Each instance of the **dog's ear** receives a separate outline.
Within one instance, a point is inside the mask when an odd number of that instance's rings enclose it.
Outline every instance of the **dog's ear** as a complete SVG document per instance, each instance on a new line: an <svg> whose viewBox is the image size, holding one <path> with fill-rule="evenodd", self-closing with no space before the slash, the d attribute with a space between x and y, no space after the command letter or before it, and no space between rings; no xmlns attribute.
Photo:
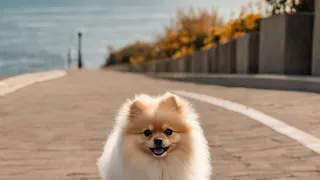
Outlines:
<svg viewBox="0 0 320 180"><path fill-rule="evenodd" d="M129 118L132 119L136 117L142 113L146 108L146 105L139 101L140 100L136 100L131 104L130 109Z"/></svg>
<svg viewBox="0 0 320 180"><path fill-rule="evenodd" d="M182 109L180 102L179 104L178 98L174 95L168 92L164 95L164 99L159 103L159 108L164 108L174 110L180 112L181 112L181 107Z"/></svg>

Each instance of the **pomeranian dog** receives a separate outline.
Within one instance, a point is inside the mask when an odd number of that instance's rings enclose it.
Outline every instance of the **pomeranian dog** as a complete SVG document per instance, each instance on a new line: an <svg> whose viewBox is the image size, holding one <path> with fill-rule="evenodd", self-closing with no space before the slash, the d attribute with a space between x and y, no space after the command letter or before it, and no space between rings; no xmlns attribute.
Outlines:
<svg viewBox="0 0 320 180"><path fill-rule="evenodd" d="M136 96L134 100L127 100L118 113L114 127L105 144L103 153L97 163L103 180L207 180L211 179L211 164L208 144L198 120L198 115L187 101L171 93L165 93L163 96L153 97L143 94Z"/></svg>

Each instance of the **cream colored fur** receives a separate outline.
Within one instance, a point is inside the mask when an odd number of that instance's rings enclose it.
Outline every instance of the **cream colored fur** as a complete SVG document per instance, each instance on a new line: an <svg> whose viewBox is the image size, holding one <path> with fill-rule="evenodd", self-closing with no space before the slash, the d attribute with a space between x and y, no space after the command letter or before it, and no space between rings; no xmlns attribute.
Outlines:
<svg viewBox="0 0 320 180"><path fill-rule="evenodd" d="M115 125L105 144L103 154L98 160L98 167L103 180L207 180L211 179L211 167L209 149L205 136L198 120L198 116L195 111L187 101L175 95L168 93L158 97L153 97L143 94L136 96L134 100L128 100L121 108L117 116ZM165 158L158 158L151 155L145 155L138 150L133 148L132 144L123 144L125 133L128 123L128 119L130 112L130 108L134 101L138 101L149 106L150 113L157 111L157 107L161 101L169 97L169 96L173 96L176 98L177 102L182 108L183 118L183 122L191 127L189 132L183 136L187 138L190 153L184 153L183 148L178 149L172 154L168 153Z"/></svg>

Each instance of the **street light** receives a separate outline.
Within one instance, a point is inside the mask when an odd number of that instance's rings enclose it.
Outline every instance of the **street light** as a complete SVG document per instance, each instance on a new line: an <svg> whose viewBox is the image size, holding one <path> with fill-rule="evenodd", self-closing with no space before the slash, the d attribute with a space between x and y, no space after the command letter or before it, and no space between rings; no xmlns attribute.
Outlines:
<svg viewBox="0 0 320 180"><path fill-rule="evenodd" d="M72 64L71 60L72 62L71 53L71 49L70 48L68 49L67 60L68 68L71 68L71 62Z"/></svg>
<svg viewBox="0 0 320 180"><path fill-rule="evenodd" d="M81 69L83 65L82 60L81 45L82 32L78 32L78 68Z"/></svg>

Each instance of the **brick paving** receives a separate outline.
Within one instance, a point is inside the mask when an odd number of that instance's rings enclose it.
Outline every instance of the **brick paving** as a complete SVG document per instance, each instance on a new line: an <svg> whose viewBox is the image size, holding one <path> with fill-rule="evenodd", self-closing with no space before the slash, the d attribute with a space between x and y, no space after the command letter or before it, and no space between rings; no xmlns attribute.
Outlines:
<svg viewBox="0 0 320 180"><path fill-rule="evenodd" d="M309 133L317 137L320 137L320 94L313 93L289 91L264 90L258 89L236 88L227 88L219 86L203 85L202 88L197 89L197 93L202 93L208 95L215 96L235 102L243 104L256 109L281 120L291 125ZM191 83L190 83L190 85L196 85Z"/></svg>
<svg viewBox="0 0 320 180"><path fill-rule="evenodd" d="M320 119L316 109L320 106L319 95L310 93L234 88L168 81L150 78L142 75L136 75L111 71L87 71L70 71L68 76L63 78L33 85L16 92L0 98L0 180L33 180L37 179L46 180L84 180L88 179L95 180L100 179L98 173L96 165L96 159L101 154L103 143L113 124L115 113L126 98L130 98L136 93L160 94L172 89L178 89L213 95L245 104L281 119L288 123L320 137L316 129L319 128ZM213 158L214 180L320 180L320 156L288 138L277 133L261 124L246 117L202 102L191 100L201 116L201 120L211 147L211 153Z"/></svg>

